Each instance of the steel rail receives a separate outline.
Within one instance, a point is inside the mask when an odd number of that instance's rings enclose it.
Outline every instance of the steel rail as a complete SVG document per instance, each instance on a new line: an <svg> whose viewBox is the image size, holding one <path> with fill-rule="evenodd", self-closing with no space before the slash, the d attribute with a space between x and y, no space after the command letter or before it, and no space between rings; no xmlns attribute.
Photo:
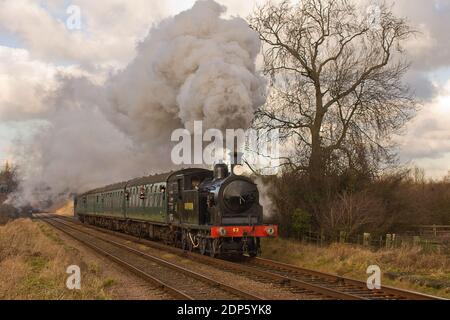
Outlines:
<svg viewBox="0 0 450 320"><path fill-rule="evenodd" d="M364 292L365 295L372 295L379 298L383 297L396 300L446 300L446 299L434 296L388 286L382 286L381 289L369 290L366 282L341 276L331 274L308 269L264 258L254 258L250 263L250 265L258 265L301 274L322 279L324 279L333 283L337 283L355 287Z"/></svg>
<svg viewBox="0 0 450 320"><path fill-rule="evenodd" d="M226 284L217 280L211 278L200 274L196 272L149 254L131 247L109 239L102 237L97 234L93 234L72 226L64 222L57 221L57 223L64 224L68 228L74 229L79 232L83 232L115 246L123 249L127 251L163 266L171 269L175 271L186 275L190 277L211 285L222 289L232 294L245 299L250 300L263 300L262 298L255 295ZM50 218L54 221L55 221L55 218Z"/></svg>

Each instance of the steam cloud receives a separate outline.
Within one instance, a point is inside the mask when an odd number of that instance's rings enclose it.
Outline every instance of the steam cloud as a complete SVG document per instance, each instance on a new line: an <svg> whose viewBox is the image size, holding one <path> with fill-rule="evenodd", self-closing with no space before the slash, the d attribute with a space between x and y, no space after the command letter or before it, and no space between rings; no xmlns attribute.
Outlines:
<svg viewBox="0 0 450 320"><path fill-rule="evenodd" d="M32 138L16 144L15 156L21 170L21 190L10 199L16 204L32 203L36 205L47 199L57 200L65 198L71 193L84 191L89 188L171 168L170 155L170 136L173 130L184 127L191 130L195 120L203 120L205 129L211 128L226 129L247 128L253 119L254 111L265 102L265 80L256 72L255 61L260 49L260 42L257 34L249 28L245 20L238 18L225 19L221 17L227 9L212 0L199 1L189 10L167 19L151 29L148 35L137 47L137 55L126 68L114 74L102 85L96 85L87 77L62 77L58 79L58 89L48 93L46 101L48 109L43 115L43 125Z"/></svg>

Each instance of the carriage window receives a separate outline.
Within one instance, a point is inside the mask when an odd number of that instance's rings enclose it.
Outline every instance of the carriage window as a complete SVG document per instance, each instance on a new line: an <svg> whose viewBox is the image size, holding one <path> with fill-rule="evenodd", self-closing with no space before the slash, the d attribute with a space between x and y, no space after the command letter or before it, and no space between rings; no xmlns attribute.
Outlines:
<svg viewBox="0 0 450 320"><path fill-rule="evenodd" d="M179 178L176 183L177 185L178 199L182 199L183 185L183 179L181 178Z"/></svg>

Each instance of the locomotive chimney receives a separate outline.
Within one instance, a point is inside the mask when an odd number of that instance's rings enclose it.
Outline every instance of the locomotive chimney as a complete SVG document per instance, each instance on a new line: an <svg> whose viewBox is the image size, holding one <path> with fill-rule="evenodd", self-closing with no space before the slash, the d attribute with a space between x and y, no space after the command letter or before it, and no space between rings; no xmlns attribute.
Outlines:
<svg viewBox="0 0 450 320"><path fill-rule="evenodd" d="M235 174L234 171L235 167L242 164L241 163L243 154L239 152L238 151L237 146L236 142L234 146L234 151L232 151L230 152L231 164L231 173L232 175Z"/></svg>
<svg viewBox="0 0 450 320"><path fill-rule="evenodd" d="M214 168L214 180L220 180L225 178L229 176L228 166L226 164L220 163L221 164L216 164Z"/></svg>

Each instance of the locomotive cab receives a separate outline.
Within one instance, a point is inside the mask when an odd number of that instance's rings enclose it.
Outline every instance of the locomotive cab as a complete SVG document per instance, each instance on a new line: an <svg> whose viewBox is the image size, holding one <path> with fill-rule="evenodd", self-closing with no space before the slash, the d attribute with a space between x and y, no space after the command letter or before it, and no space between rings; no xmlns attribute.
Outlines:
<svg viewBox="0 0 450 320"><path fill-rule="evenodd" d="M201 169L188 169L177 173L168 179L168 212L169 222L171 223L187 225L205 225L207 217L202 213L204 209L199 196L199 189L202 183L206 180L211 179L212 175L212 171Z"/></svg>

